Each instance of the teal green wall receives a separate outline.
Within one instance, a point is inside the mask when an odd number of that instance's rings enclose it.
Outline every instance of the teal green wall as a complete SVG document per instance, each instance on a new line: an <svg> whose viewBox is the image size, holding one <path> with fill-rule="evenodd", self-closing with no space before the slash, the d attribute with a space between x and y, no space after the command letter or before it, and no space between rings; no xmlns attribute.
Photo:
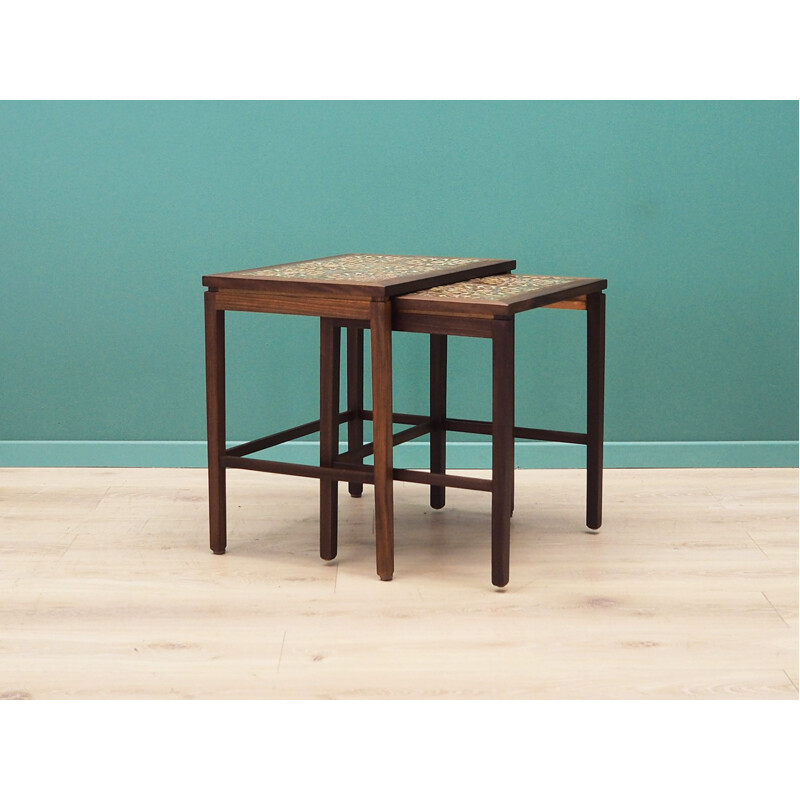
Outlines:
<svg viewBox="0 0 800 800"><path fill-rule="evenodd" d="M516 258L519 272L608 278L607 438L640 465L751 464L754 450L731 443L758 442L760 466L797 462L796 443L798 414L798 103L755 102L0 102L0 264L3 298L0 320L0 463L111 463L114 442L119 463L135 463L131 442L197 442L205 438L201 275L344 252L376 252ZM316 319L234 314L229 316L229 439L240 441L317 417ZM517 418L522 425L581 429L583 422L584 316L578 313L542 311L519 317ZM491 406L488 342L460 339L453 342L450 377L453 416L486 417ZM396 407L421 412L425 408L426 346L422 335L396 334ZM203 463L197 445L170 444L138 460L148 463ZM703 442L691 456L654 443ZM485 446L463 458L466 466L485 458ZM722 442L726 455L703 457Z"/></svg>

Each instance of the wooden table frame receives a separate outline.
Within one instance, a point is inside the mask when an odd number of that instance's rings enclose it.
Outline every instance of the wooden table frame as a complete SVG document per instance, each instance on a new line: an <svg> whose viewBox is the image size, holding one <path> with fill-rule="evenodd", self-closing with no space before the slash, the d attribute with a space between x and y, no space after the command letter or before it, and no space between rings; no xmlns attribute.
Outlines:
<svg viewBox="0 0 800 800"><path fill-rule="evenodd" d="M511 271L517 266L513 260L476 259L467 265L430 271L426 274L367 281L306 280L265 276L265 268L204 276L207 419L210 548L216 554L223 554L227 548L226 469L237 468L318 478L320 482L320 555L324 560L334 559L337 551L337 481L375 484L376 569L381 580L391 580L394 572L393 465L392 350L392 297L444 284ZM316 316L321 318L320 357L320 419L230 448L226 446L225 373L225 311L238 311ZM372 407L374 467L338 462L337 425L349 421L357 431L361 416L353 411L341 413L338 408L339 364L339 328L347 324L370 329L372 353ZM253 458L251 454L315 432L320 431L320 466L311 466Z"/></svg>

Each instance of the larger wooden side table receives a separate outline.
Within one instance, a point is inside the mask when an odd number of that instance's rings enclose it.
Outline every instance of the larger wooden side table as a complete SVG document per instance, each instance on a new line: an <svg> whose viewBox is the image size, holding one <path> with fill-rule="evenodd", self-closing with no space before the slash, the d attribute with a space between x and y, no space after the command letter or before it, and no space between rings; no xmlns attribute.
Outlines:
<svg viewBox="0 0 800 800"><path fill-rule="evenodd" d="M226 468L236 468L312 477L320 479L320 556L328 561L337 555L337 481L374 482L377 573L382 580L391 580L394 570L393 475L392 343L392 298L398 295L483 276L509 272L516 266L514 260L371 254L348 254L273 266L204 276L206 359L210 547L216 555L226 550ZM226 447L224 312L237 311L317 316L321 319L320 419L230 448ZM357 413L338 411L340 326L367 326L371 332L374 451L374 468L335 464L338 453L338 425L356 421ZM320 466L311 466L253 458L252 453L320 431Z"/></svg>

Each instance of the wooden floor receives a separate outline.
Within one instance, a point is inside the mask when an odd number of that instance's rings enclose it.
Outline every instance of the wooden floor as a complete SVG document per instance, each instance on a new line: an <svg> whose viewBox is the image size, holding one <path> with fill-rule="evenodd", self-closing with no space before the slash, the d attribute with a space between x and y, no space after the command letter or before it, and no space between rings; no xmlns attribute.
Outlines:
<svg viewBox="0 0 800 800"><path fill-rule="evenodd" d="M598 536L583 528L583 472L575 470L517 471L516 511L512 523L511 582L503 592L490 586L489 495L450 489L445 510L430 510L426 486L396 485L396 574L389 584L375 574L371 488L354 500L340 483L340 555L333 563L322 562L317 555L318 487L313 480L235 471L229 472L229 550L225 556L212 556L207 545L205 471L183 469L0 469L0 698L92 698L649 699L798 699L798 503L796 470L607 470L605 524Z"/></svg>

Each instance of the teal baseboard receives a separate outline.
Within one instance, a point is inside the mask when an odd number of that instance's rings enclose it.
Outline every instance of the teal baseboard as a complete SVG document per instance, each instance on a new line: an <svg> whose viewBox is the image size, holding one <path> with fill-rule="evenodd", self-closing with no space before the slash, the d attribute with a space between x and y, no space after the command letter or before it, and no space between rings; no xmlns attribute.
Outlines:
<svg viewBox="0 0 800 800"><path fill-rule="evenodd" d="M198 441L0 441L0 467L177 467L196 468L205 466L206 444ZM607 442L605 446L605 463L608 468L766 468L798 467L798 441L714 441L708 442ZM585 450L579 445L539 442L518 442L515 451L515 467L523 469L584 468ZM447 445L448 467L452 469L491 468L491 443L453 442ZM269 451L271 459L309 464L318 463L318 446L315 441L285 443ZM395 465L401 468L426 468L428 456L428 443L410 442L395 449Z"/></svg>

